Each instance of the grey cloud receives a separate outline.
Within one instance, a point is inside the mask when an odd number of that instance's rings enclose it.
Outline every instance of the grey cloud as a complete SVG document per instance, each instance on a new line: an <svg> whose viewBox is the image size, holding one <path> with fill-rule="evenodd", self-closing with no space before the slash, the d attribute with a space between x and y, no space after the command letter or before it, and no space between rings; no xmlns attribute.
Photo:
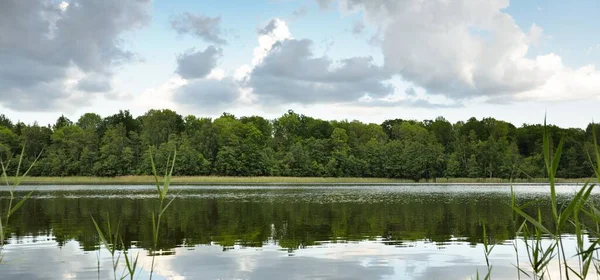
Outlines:
<svg viewBox="0 0 600 280"><path fill-rule="evenodd" d="M279 21L278 19L272 19L265 27L258 30L257 33L260 35L266 35L271 33L278 27Z"/></svg>
<svg viewBox="0 0 600 280"><path fill-rule="evenodd" d="M49 110L63 103L55 101L68 99L73 93L63 85L71 68L78 68L84 75L83 85L87 84L85 76L99 73L110 73L110 69L131 59L134 55L124 49L121 34L125 31L141 27L148 19L149 0L123 1L118 0L96 1L73 0L65 11L59 10L57 1L21 0L0 1L0 67L0 104L14 109L27 110ZM111 74L106 74L108 80Z"/></svg>
<svg viewBox="0 0 600 280"><path fill-rule="evenodd" d="M364 23L359 21L355 22L354 22L352 26L352 33L357 35L362 33L364 31L365 27Z"/></svg>
<svg viewBox="0 0 600 280"><path fill-rule="evenodd" d="M9 108L27 111L49 111L60 106L59 100L61 100L69 97L69 94L62 83L57 81L51 82L36 82L26 86L12 87L5 88L3 84L4 80L0 79L0 92L0 104L4 105Z"/></svg>
<svg viewBox="0 0 600 280"><path fill-rule="evenodd" d="M188 34L192 34L207 42L219 45L225 44L226 40L222 37L221 22L221 16L212 17L201 15L195 15L187 12L176 16L171 19L171 26L179 35Z"/></svg>
<svg viewBox="0 0 600 280"><path fill-rule="evenodd" d="M222 54L222 51L213 46L209 46L203 51L196 51L193 49L189 50L182 54L178 56L177 61L178 66L176 72L183 78L187 79L202 78L208 75L211 71L216 65L217 61Z"/></svg>
<svg viewBox="0 0 600 280"><path fill-rule="evenodd" d="M415 89L411 87L409 89L408 87L405 91L406 95L411 96L415 96L416 94Z"/></svg>
<svg viewBox="0 0 600 280"><path fill-rule="evenodd" d="M235 102L239 96L238 84L232 78L226 78L222 80L204 79L198 79L190 80L189 83L178 89L174 94L174 101L185 106L193 108L196 107L202 108L206 110L218 111Z"/></svg>
<svg viewBox="0 0 600 280"><path fill-rule="evenodd" d="M312 41L291 39L276 43L262 62L251 71L247 85L252 88L260 103L271 104L298 103L309 104L313 103L346 102L355 101L366 95L375 98L386 96L393 92L393 87L383 82L391 78L389 74L380 67L375 65L371 57L355 57L333 62L329 57L315 57L311 50Z"/></svg>
<svg viewBox="0 0 600 280"><path fill-rule="evenodd" d="M108 92L111 90L111 86L110 79L104 75L95 74L91 74L81 79L77 84L77 89L87 92Z"/></svg>

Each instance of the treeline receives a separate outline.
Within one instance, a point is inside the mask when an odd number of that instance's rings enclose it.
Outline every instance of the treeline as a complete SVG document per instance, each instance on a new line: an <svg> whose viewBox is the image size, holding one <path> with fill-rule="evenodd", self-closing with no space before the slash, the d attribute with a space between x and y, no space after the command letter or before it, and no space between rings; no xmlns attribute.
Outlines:
<svg viewBox="0 0 600 280"><path fill-rule="evenodd" d="M30 163L41 153L40 159L30 174L34 176L114 176L151 174L150 152L154 155L157 165L163 166L176 148L177 154L174 175L276 176L385 177L419 180L446 177L459 177L536 178L545 177L542 149L543 126L538 124L517 126L491 117L478 120L474 118L452 124L443 118L421 121L397 119L387 120L380 124L368 124L357 121L325 121L289 111L277 119L269 120L259 116L237 117L226 113L215 119L190 116L183 117L172 110L151 110L142 116L134 117L126 110L105 118L93 113L85 113L75 123L62 115L54 125L42 126L35 124L14 123L5 116L0 114L0 156L5 164L12 158L7 172L15 172L17 156L25 144L24 164ZM588 155L593 149L592 123L586 129L562 128L551 125L547 127L554 140L564 138L564 148L557 176L564 178L579 178L591 176L593 172Z"/></svg>

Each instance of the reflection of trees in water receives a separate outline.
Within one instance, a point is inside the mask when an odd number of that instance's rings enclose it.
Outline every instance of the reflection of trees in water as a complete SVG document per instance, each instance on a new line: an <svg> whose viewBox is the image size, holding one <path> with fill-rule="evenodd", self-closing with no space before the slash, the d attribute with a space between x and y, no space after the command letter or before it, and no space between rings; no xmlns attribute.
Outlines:
<svg viewBox="0 0 600 280"><path fill-rule="evenodd" d="M472 243L480 242L481 224L485 223L489 234L498 241L514 238L514 231L511 227L511 212L507 204L507 197L497 195L464 197L454 199L429 197L428 199L407 195L402 201L381 203L307 203L290 200L259 201L253 202L226 201L216 198L207 199L189 198L176 199L164 217L164 228L159 239L161 249L170 249L180 246L217 243L227 249L235 245L259 247L268 242L275 242L280 246L291 250L317 244L321 241L337 242L381 238L386 244L403 246L403 241L422 240L437 242L442 246L456 236ZM80 242L85 250L94 250L97 246L97 235L89 215L97 217L102 224L107 211L112 217L122 217L121 230L126 246L134 245L144 248L151 248L152 242L151 213L155 205L152 199L130 199L117 197L105 198L74 198L57 197L49 199L32 199L12 218L10 232L17 237L53 234L60 245L73 238ZM544 215L551 215L545 203L540 203ZM0 207L6 207L6 200L0 200Z"/></svg>

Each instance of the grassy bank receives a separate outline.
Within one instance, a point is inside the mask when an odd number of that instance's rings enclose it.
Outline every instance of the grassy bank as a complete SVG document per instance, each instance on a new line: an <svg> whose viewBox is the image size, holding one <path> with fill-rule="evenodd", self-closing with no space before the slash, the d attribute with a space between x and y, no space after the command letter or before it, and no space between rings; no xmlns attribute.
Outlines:
<svg viewBox="0 0 600 280"><path fill-rule="evenodd" d="M379 178L359 178L305 177L237 177L215 176L174 176L170 184L179 185L199 185L222 184L341 184L382 184L405 183L416 183L411 180L401 179ZM72 177L25 177L20 184L41 185L62 185L85 184L115 184L138 185L154 184L154 178L151 176L131 176L109 177L83 177L76 176ZM472 184L477 183L511 183L509 179L493 178L438 178L435 182L432 180L427 181L422 180L417 183L466 183ZM549 179L543 178L534 178L532 179L516 179L511 182L515 183L547 183ZM578 179L556 179L557 183L583 183L589 178L580 178Z"/></svg>

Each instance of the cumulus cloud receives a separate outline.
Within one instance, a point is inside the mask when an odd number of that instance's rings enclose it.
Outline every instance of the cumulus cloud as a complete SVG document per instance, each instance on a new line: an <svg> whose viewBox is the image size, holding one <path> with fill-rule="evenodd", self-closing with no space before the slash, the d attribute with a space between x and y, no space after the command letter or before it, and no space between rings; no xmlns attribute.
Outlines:
<svg viewBox="0 0 600 280"><path fill-rule="evenodd" d="M178 56L177 61L177 68L176 72L183 78L187 79L202 78L207 76L216 65L218 60L222 55L222 51L213 46L209 46L203 51L195 51L195 49L191 49Z"/></svg>
<svg viewBox="0 0 600 280"><path fill-rule="evenodd" d="M221 22L221 16L212 17L201 15L195 15L187 12L176 16L171 19L171 27L180 35L188 34L193 35L209 43L220 45L225 44L226 40L222 37Z"/></svg>
<svg viewBox="0 0 600 280"><path fill-rule="evenodd" d="M21 110L50 110L64 105L64 100L89 100L89 96L81 99L81 92L95 91L109 89L107 81L100 81L100 77L106 80L112 78L111 69L115 66L131 60L133 54L122 47L123 43L121 37L123 32L140 27L148 21L149 0L123 1L116 0L98 1L84 1L74 0L67 3L48 0L10 0L0 2L0 78L0 105ZM75 77L83 80L75 87L70 86ZM68 76L75 72L80 73L79 77Z"/></svg>
<svg viewBox="0 0 600 280"><path fill-rule="evenodd" d="M587 98L598 95L599 89L596 77L600 74L591 66L584 66L578 69L574 69L564 66L557 55L550 54L528 57L528 50L533 45L539 44L543 36L543 29L535 24L531 26L527 32L521 29L510 15L505 12L510 2L506 0L478 1L458 1L436 0L432 1L410 0L405 1L385 0L339 0L341 8L346 11L361 11L365 20L382 28L383 34L381 45L386 69L426 89L429 94L440 94L456 100L478 97L486 97L509 96L523 98L535 96L540 99L554 98L558 99Z"/></svg>
<svg viewBox="0 0 600 280"><path fill-rule="evenodd" d="M198 108L215 112L226 108L237 100L239 96L239 88L237 82L231 78L226 77L220 80L212 79L195 79L190 81L185 85L177 89L174 93L173 99L175 102L191 109Z"/></svg>
<svg viewBox="0 0 600 280"><path fill-rule="evenodd" d="M111 89L111 82L110 77L103 75L94 73L86 76L77 82L77 89L82 91L89 92L109 92Z"/></svg>
<svg viewBox="0 0 600 280"><path fill-rule="evenodd" d="M273 46L276 43L283 40L292 38L292 36L287 25L283 20L275 18L268 23L264 28L258 30L259 35L258 40L259 45L254 49L253 54L253 58L252 62L253 66L254 66L261 62L264 57L266 56Z"/></svg>
<svg viewBox="0 0 600 280"><path fill-rule="evenodd" d="M316 57L311 50L313 42L307 39L300 40L292 39L287 39L276 42L266 56L254 68L249 75L248 84L253 90L254 95L258 97L259 102L269 104L299 103L304 104L335 102L345 102L354 101L364 96L377 97L383 97L393 93L393 87L385 82L390 76L380 67L375 65L371 57L355 57L334 61L327 57Z"/></svg>

